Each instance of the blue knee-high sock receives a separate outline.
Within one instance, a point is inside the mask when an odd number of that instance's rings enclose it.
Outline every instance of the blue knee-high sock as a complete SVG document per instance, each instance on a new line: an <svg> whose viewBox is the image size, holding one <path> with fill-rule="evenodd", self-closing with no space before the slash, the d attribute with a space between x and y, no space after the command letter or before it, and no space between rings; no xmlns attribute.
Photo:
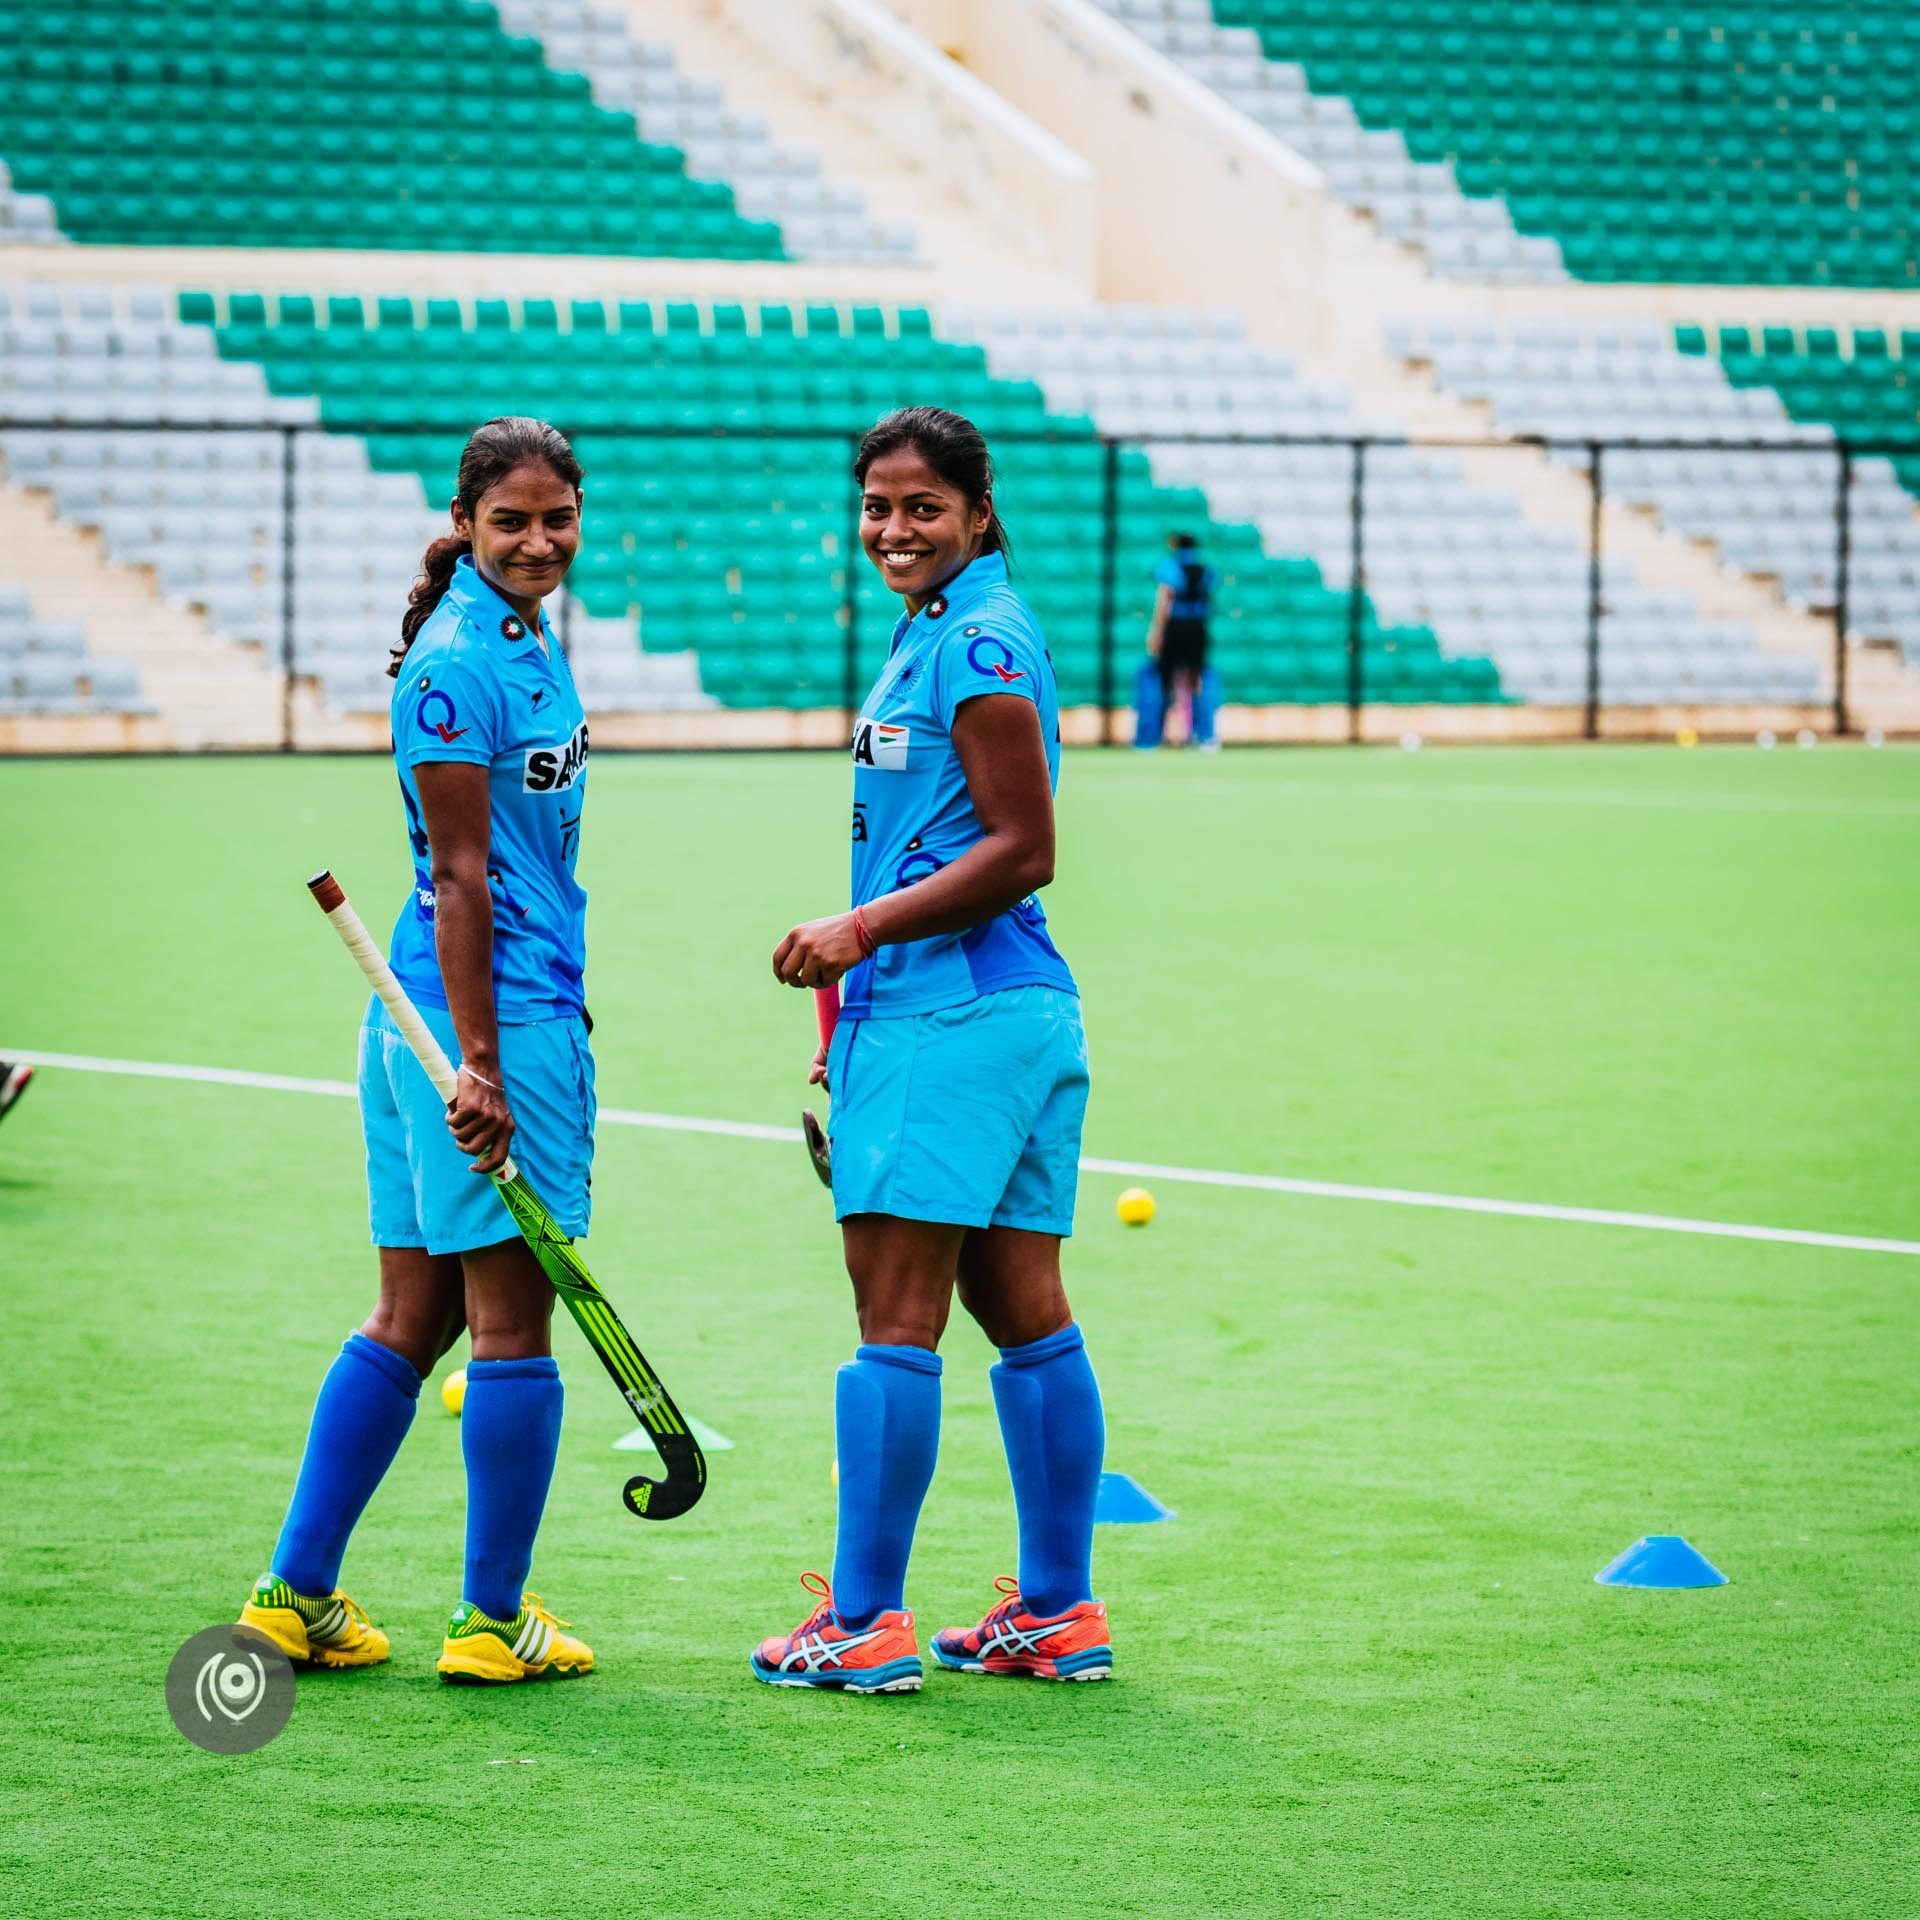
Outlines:
<svg viewBox="0 0 1920 1920"><path fill-rule="evenodd" d="M271 1561L272 1572L301 1594L332 1594L349 1536L397 1452L413 1418L422 1377L405 1358L356 1331L347 1339L319 1389L295 1490Z"/></svg>
<svg viewBox="0 0 1920 1920"><path fill-rule="evenodd" d="M1012 1481L1018 1520L1020 1592L1030 1612L1048 1618L1093 1597L1090 1572L1094 1511L1104 1451L1104 1418L1098 1386L1077 1324L1030 1344L1004 1349L990 1376Z"/></svg>
<svg viewBox="0 0 1920 1920"><path fill-rule="evenodd" d="M553 1357L534 1357L469 1362L461 1422L468 1497L463 1599L492 1618L509 1621L518 1613L557 1453L565 1391Z"/></svg>
<svg viewBox="0 0 1920 1920"><path fill-rule="evenodd" d="M836 1610L844 1624L864 1627L877 1613L903 1607L905 1575L919 1512L935 1469L940 1423L942 1361L937 1353L911 1346L861 1344L853 1361L837 1370L836 1429L839 1487L833 1587Z"/></svg>

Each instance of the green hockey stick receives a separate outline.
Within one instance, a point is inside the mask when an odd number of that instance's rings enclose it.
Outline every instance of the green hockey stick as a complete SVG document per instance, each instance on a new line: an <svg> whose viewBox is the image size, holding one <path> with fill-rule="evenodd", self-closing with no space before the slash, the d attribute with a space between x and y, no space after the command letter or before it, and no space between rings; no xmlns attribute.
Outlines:
<svg viewBox="0 0 1920 1920"><path fill-rule="evenodd" d="M699 1499L706 1485L705 1457L684 1420L568 1238L560 1233L545 1205L510 1158L492 1176L500 1196L534 1256L660 1454L668 1470L663 1480L637 1474L626 1482L623 1498L630 1512L645 1519L668 1519L683 1513ZM308 888L366 977L442 1098L451 1104L455 1095L456 1071L330 872L324 871L309 879Z"/></svg>

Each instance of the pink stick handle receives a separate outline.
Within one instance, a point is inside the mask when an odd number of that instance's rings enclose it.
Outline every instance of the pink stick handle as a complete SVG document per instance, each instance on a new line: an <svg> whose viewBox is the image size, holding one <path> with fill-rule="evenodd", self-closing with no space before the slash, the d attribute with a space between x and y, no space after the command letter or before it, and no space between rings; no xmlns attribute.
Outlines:
<svg viewBox="0 0 1920 1920"><path fill-rule="evenodd" d="M836 1027L841 1005L839 987L835 986L814 989L814 1002L820 1041L823 1047L830 1045Z"/></svg>

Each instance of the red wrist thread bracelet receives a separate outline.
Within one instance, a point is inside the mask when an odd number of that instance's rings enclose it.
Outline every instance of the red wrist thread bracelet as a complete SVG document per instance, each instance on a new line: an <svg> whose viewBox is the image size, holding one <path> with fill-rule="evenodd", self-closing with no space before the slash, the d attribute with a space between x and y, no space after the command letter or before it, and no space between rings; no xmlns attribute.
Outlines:
<svg viewBox="0 0 1920 1920"><path fill-rule="evenodd" d="M853 930L863 958L871 959L877 951L877 944L866 924L863 911L859 906L853 910Z"/></svg>

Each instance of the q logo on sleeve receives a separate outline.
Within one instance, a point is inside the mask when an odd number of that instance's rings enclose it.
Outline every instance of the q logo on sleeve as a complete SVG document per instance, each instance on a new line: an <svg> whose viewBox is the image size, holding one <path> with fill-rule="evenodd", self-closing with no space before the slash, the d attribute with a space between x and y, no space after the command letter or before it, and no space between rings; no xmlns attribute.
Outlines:
<svg viewBox="0 0 1920 1920"><path fill-rule="evenodd" d="M453 725L457 715L454 703L449 695L439 689L423 692L416 711L416 723L420 730L435 735L444 743L452 743L469 729Z"/></svg>
<svg viewBox="0 0 1920 1920"><path fill-rule="evenodd" d="M967 652L968 664L975 672L992 675L1004 684L1026 679L1025 670L1014 667L1014 655L1006 643L989 635L983 635L971 643Z"/></svg>

